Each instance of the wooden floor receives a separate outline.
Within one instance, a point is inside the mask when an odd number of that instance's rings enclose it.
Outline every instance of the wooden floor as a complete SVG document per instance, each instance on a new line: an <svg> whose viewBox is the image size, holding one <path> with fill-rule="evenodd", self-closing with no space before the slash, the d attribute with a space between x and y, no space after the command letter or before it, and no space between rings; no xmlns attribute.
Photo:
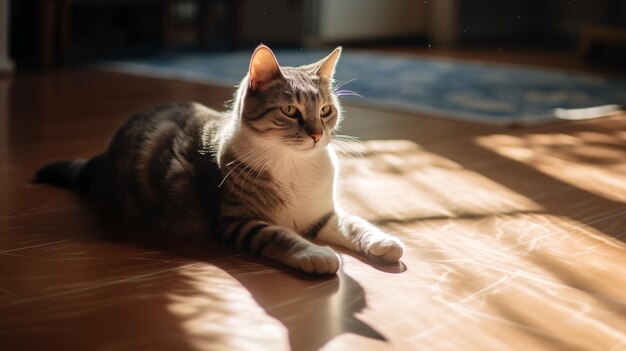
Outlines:
<svg viewBox="0 0 626 351"><path fill-rule="evenodd" d="M44 75L18 76L12 81L0 80L0 346L1 350L372 350L625 350L626 342L626 114L596 120L514 130L348 106L343 132L366 139L362 146L352 146L353 158L343 157L341 192L345 208L364 216L405 241L407 249L400 266L381 266L342 251L343 267L337 277L309 277L234 251L202 243L185 244L126 239L128 228L105 222L69 192L28 182L36 169L47 162L67 158L88 157L105 149L110 136L129 113L160 101L195 100L219 109L232 93L227 89L84 70L67 70Z"/></svg>

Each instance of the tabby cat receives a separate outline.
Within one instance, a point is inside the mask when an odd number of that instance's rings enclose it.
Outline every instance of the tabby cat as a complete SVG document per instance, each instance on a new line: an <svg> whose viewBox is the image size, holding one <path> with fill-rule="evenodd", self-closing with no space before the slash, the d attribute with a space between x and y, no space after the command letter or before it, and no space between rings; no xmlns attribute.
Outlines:
<svg viewBox="0 0 626 351"><path fill-rule="evenodd" d="M113 138L107 151L89 160L58 161L45 166L36 173L35 181L67 188L91 198L97 198L122 210L128 216L143 223L152 223L174 235L209 233L230 246L278 261L309 273L334 274L340 267L339 257L331 248L313 243L313 239L342 246L370 257L392 262L399 261L404 249L401 241L384 233L363 219L343 212L337 208L335 187L338 165L331 141L332 133L342 118L342 111L332 77L341 52L341 46L319 62L299 67L281 67L270 49L262 44L252 54L248 72L237 89L231 109L226 112L218 112L197 103L173 103L156 106L134 115L122 126Z"/></svg>

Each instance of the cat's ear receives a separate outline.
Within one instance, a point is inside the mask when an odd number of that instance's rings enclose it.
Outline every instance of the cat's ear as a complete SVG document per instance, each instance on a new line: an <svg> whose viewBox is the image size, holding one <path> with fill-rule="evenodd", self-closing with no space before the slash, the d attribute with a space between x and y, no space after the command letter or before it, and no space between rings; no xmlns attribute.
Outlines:
<svg viewBox="0 0 626 351"><path fill-rule="evenodd" d="M338 46L333 52L323 59L318 62L319 67L317 68L316 73L319 77L328 79L332 79L334 74L336 65L338 60L341 55L342 51L342 46Z"/></svg>
<svg viewBox="0 0 626 351"><path fill-rule="evenodd" d="M249 80L250 88L255 91L262 89L269 83L275 79L279 78L282 74L278 63L272 51L265 45L262 44L257 47L252 55L249 67Z"/></svg>

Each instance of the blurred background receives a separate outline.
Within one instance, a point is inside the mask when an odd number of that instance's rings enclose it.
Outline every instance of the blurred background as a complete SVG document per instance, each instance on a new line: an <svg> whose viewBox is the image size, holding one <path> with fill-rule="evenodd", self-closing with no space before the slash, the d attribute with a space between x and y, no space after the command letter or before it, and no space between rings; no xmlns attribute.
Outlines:
<svg viewBox="0 0 626 351"><path fill-rule="evenodd" d="M625 350L626 335L626 82L626 0L611 0L0 0L0 346L1 350L296 350L416 350ZM196 245L190 250L137 242L98 218L71 193L30 183L36 169L55 160L92 157L106 149L111 136L131 113L157 103L192 100L220 110L248 68L251 50L262 42L273 48L281 65L295 65L317 61L338 44L345 48L337 68L335 94L346 98L341 132L351 136L332 138L341 154L340 197L349 211L362 216L402 239L407 246L400 272L342 252L342 271L335 279L310 279L217 246Z"/></svg>
<svg viewBox="0 0 626 351"><path fill-rule="evenodd" d="M3 11L10 11L10 16L0 16L7 33L9 55L18 70L46 69L60 66L81 64L92 60L134 58L166 52L193 51L221 51L250 48L262 42L274 47L310 48L336 45L416 51L427 54L452 55L478 51L486 55L507 57L540 55L566 58L566 62L578 61L598 67L624 68L626 60L626 2L618 0L581 1L553 0L538 1L516 0L507 1L491 0L319 0L132 0L1 0Z"/></svg>

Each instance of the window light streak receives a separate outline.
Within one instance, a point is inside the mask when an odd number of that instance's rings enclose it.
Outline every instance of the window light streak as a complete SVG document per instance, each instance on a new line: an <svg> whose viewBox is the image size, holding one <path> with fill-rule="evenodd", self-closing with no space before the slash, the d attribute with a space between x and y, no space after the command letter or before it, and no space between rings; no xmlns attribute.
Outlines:
<svg viewBox="0 0 626 351"><path fill-rule="evenodd" d="M595 319L587 314L591 311L589 305L578 300L566 298L552 291L547 295L561 301L571 303L576 307L569 307L564 304L555 303L555 301L546 297L543 290L540 293L521 284L506 284L516 276L504 276L499 280L459 301L449 301L439 296L434 298L449 308L460 311L463 315L484 318L503 324L512 324L516 327L553 338L567 340L576 344L583 344L597 336L597 332L601 331L605 338L609 337L622 342L626 338L625 334L601 321ZM532 297L537 301L543 301L544 306L549 306L549 310L531 310L522 308L518 310L530 318L529 322L538 323L542 328L532 327L527 324L523 324L482 312L476 309L476 300L482 300L500 292L495 287L504 286L508 293L514 289L517 293L527 297ZM545 322L539 317L545 314L561 313L572 316L570 321L588 325L592 329L586 336L584 332L575 336L563 334L562 330L551 322ZM508 299L515 300L515 296L509 296ZM569 323L565 319L563 323Z"/></svg>
<svg viewBox="0 0 626 351"><path fill-rule="evenodd" d="M188 287L172 293L168 295L170 302L168 309L172 314L181 320L180 326L187 335L187 341L197 349L221 349L258 350L261 344L268 349L285 350L289 349L285 327L273 318L267 315L250 294L239 282L217 267L209 264L196 264L180 268L179 274L187 278Z"/></svg>
<svg viewBox="0 0 626 351"><path fill-rule="evenodd" d="M621 133L611 132L601 137L597 136L591 140L587 140L586 133L570 135L555 133L519 135L494 135L477 138L476 142L480 145L501 155L523 163L561 181L615 201L626 202L626 172L621 163L626 157L626 139ZM597 163L603 164L603 169L596 167Z"/></svg>
<svg viewBox="0 0 626 351"><path fill-rule="evenodd" d="M623 209L599 217L590 202L573 208L577 218L585 218L585 223L550 214L546 208L476 172L471 171L406 141L387 140L367 143L379 153L378 160L369 154L359 161L368 172L369 182L355 185L359 192L351 192L349 186L341 190L351 203L377 203L379 207L365 211L390 232L399 231L411 249L407 253L406 288L421 309L413 318L422 321L423 329L410 339L423 345L435 345L457 328L474 328L470 337L463 339L471 344L474 339L495 341L487 347L496 347L499 335L505 335L530 349L581 344L593 349L609 349L621 344L626 332L626 317L622 312L626 307L626 290L617 282L624 281L620 270L626 260L622 258L626 245L589 225L595 221L607 221L607 217L618 219ZM556 163L555 170L572 164L565 156L582 141L577 136L534 134L524 139L511 135L482 137L490 142L490 150L500 145L506 145L515 157L532 161L545 160L545 152L559 152L567 162ZM533 197L538 202L568 193L572 188L556 180L557 186ZM356 171L346 166L346 178L353 184ZM607 152L602 155L612 159L620 155ZM577 269L583 261L585 268ZM422 209L419 203L428 203Z"/></svg>
<svg viewBox="0 0 626 351"><path fill-rule="evenodd" d="M381 217L393 218L460 217L467 215L540 211L542 207L532 201L475 172L465 170L458 164L434 153L423 150L415 143L405 140L365 141L365 146L353 145L350 154L361 154L357 157L349 157L350 162L342 162L340 190L343 195L359 197L358 206L363 206L362 212L378 212ZM365 207L372 203L383 203L388 205L375 210ZM359 189L358 194L351 193L351 189ZM368 149L376 149L376 154L371 153ZM346 184L345 179L350 179L350 184ZM361 190L372 188L371 192ZM404 196L398 197L401 192Z"/></svg>
<svg viewBox="0 0 626 351"><path fill-rule="evenodd" d="M626 334L603 322L596 319L591 316L588 316L580 322L588 327L579 329L579 334L575 336L576 344L581 345L595 338L611 338L623 342L626 338ZM567 315L571 315L572 317L576 317L580 311L562 304L548 303L551 301L546 301L548 306ZM523 291L529 296L541 299L544 297L536 291L527 288L523 288ZM561 333L558 325L552 325L548 322L543 323L556 334ZM537 312L537 319L541 321L541 316L542 312ZM604 335L598 335L598 331L602 332ZM587 306L582 309L592 309ZM571 321L563 320L566 323ZM580 300L577 304L581 304Z"/></svg>
<svg viewBox="0 0 626 351"><path fill-rule="evenodd" d="M480 317L480 319L484 319L492 321L501 324L508 325L531 332L536 334L543 335L547 335L540 329L513 321L487 313L476 310L471 309L458 304L451 304L444 300L437 300L442 303L448 307L462 313L460 314L464 316Z"/></svg>
<svg viewBox="0 0 626 351"><path fill-rule="evenodd" d="M600 294L597 294L577 289L565 284L555 280L549 280L541 277L541 276L521 270L515 272L516 276L523 278L531 282L538 283L541 285L545 285L563 289L570 289L588 294L593 297L608 301L612 303L626 306L626 302L612 298L612 297ZM475 264L484 268L490 269L505 274L511 274L511 271L505 269L501 269L495 266L474 262Z"/></svg>

